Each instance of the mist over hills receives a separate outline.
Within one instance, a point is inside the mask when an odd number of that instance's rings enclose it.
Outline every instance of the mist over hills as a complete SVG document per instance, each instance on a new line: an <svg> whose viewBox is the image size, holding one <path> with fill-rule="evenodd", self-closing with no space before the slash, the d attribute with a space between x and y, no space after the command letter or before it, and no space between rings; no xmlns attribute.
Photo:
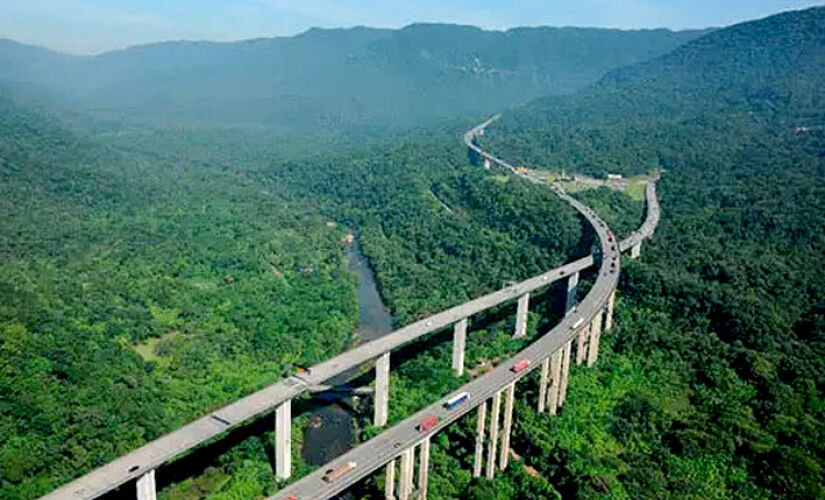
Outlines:
<svg viewBox="0 0 825 500"><path fill-rule="evenodd" d="M778 15L721 29L687 43L662 56L610 71L596 83L568 96L546 96L512 109L499 124L499 134L493 147L511 154L514 160L533 165L553 165L599 175L611 170L628 174L643 172L659 165L662 159L677 151L687 154L684 133L691 137L695 148L706 148L712 145L698 142L697 124L715 123L721 130L706 128L705 133L720 136L743 116L773 130L789 130L802 126L823 126L825 120L825 8L813 8Z"/></svg>
<svg viewBox="0 0 825 500"><path fill-rule="evenodd" d="M500 33L467 26L416 23L399 30L365 28L339 29L312 29L294 37L264 38L231 43L173 42L140 46L93 56L70 56L9 41L0 42L0 81L14 88L34 89L99 118L149 123L201 124L208 123L264 125L291 130L310 127L389 126L420 125L461 115L488 113L544 95L571 92L599 79L606 71L661 55L707 31L640 30L636 31L570 28L517 28Z"/></svg>
<svg viewBox="0 0 825 500"><path fill-rule="evenodd" d="M680 117L725 111L771 112L781 110L791 113L803 111L815 113L809 118L817 120L817 110L825 109L825 89L821 84L825 77L825 8L813 8L805 10L789 12L724 28L690 41L668 53L651 59L611 70L596 83L571 98L547 96L523 106L519 111L546 122L582 122L589 120L640 118L655 116Z"/></svg>

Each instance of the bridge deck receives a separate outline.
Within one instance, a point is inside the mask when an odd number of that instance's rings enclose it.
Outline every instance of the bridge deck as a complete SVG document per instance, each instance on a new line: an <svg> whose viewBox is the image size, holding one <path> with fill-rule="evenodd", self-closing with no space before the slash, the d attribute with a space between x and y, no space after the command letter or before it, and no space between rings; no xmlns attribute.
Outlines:
<svg viewBox="0 0 825 500"><path fill-rule="evenodd" d="M577 335L582 326L577 329L573 326L582 318L589 320L603 309L618 282L619 268L612 272L607 271L609 260L618 259L619 251L609 242L607 225L589 208L567 195L560 192L560 196L574 206L593 226L599 238L603 260L597 279L587 296L581 301L575 313L568 316L541 338L491 371L469 382L453 393L468 392L469 400L458 407L449 410L444 407L447 396L423 409L370 440L361 444L272 496L267 500L280 500L293 497L303 500L322 500L330 498L356 483L397 457L404 451L440 431L540 365L545 358L565 345ZM646 192L648 207L645 223L629 237L620 243L619 247L629 248L642 239L651 235L659 220L659 208L655 193L655 179L648 184ZM354 462L358 464L356 468L332 482L327 482L323 478L327 471L338 463ZM422 433L417 426L421 420L432 415L439 416L439 423ZM530 369L516 374L512 369L515 364L524 359L530 360ZM472 136L469 132L465 137L465 141L469 146ZM492 122L494 118L482 124L481 128ZM513 169L504 163L503 167Z"/></svg>
<svg viewBox="0 0 825 500"><path fill-rule="evenodd" d="M44 496L43 500L94 498L104 494L152 470L234 427L270 412L284 402L337 375L378 357L384 353L397 349L425 335L442 329L462 319L516 299L525 293L532 292L594 265L592 254L506 288L499 290L415 322L378 339L371 341L314 366L305 373L288 377L200 418L92 471ZM465 135L466 144L513 172L512 166L485 153L470 143L473 135L498 117L494 117ZM588 208L571 199L587 217L594 217ZM622 242L622 250L629 239ZM638 239L643 238L640 231ZM656 210L658 222L658 204Z"/></svg>

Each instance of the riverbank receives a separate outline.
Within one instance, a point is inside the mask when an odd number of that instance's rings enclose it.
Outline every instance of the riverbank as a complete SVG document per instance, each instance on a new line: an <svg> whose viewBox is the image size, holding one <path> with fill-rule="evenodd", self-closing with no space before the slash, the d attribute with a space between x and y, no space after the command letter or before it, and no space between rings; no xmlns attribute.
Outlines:
<svg viewBox="0 0 825 500"><path fill-rule="evenodd" d="M303 433L301 456L309 465L322 465L350 449L354 445L356 426L356 409L348 401L331 399L328 404L318 401L319 407L310 415ZM375 276L367 258L362 252L357 238L352 238L346 250L349 271L355 274L358 280L356 295L359 312L359 320L353 342L348 348L376 339L391 332L393 328L392 318L379 293ZM338 376L330 381L331 385L343 384L359 374L358 369L353 369Z"/></svg>

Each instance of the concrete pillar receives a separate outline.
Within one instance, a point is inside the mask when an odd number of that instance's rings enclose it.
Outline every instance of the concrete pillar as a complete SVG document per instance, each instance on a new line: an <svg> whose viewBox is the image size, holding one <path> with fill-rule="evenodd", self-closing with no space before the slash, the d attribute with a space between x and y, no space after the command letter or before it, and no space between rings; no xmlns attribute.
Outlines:
<svg viewBox="0 0 825 500"><path fill-rule="evenodd" d="M562 351L564 349L559 349L552 354L550 368L550 384L548 390L548 408L551 415L555 415L557 413L559 397L559 391L561 375Z"/></svg>
<svg viewBox="0 0 825 500"><path fill-rule="evenodd" d="M157 500L156 491L155 470L153 469L139 477L136 483L137 500Z"/></svg>
<svg viewBox="0 0 825 500"><path fill-rule="evenodd" d="M513 412L515 389L515 381L507 387L506 392L505 406L503 423L501 447L499 462L499 466L501 470L505 470L508 464L510 448L510 441L512 426Z"/></svg>
<svg viewBox="0 0 825 500"><path fill-rule="evenodd" d="M590 325L588 324L583 327L579 330L577 344L577 349L576 364L581 365L586 358L587 348L587 342L589 334Z"/></svg>
<svg viewBox="0 0 825 500"><path fill-rule="evenodd" d="M483 460L483 449L485 428L487 402L483 401L478 407L477 426L477 431L475 449L474 465L473 470L473 477L480 477Z"/></svg>
<svg viewBox="0 0 825 500"><path fill-rule="evenodd" d="M385 500L395 500L395 468L396 460L392 460L386 465L385 478Z"/></svg>
<svg viewBox="0 0 825 500"><path fill-rule="evenodd" d="M430 442L430 436L428 436L422 442L420 446L419 463L418 488L419 492L418 496L418 500L426 500L427 496L427 488L429 464Z"/></svg>
<svg viewBox="0 0 825 500"><path fill-rule="evenodd" d="M290 478L291 472L291 400L287 400L277 407L275 411L275 455L276 477L281 480Z"/></svg>
<svg viewBox="0 0 825 500"><path fill-rule="evenodd" d="M464 371L465 346L466 342L466 333L468 321L467 318L463 318L455 324L454 331L452 362L452 369L457 376L462 376Z"/></svg>
<svg viewBox="0 0 825 500"><path fill-rule="evenodd" d="M630 256L633 259L640 258L642 241L641 240L633 246L631 247Z"/></svg>
<svg viewBox="0 0 825 500"><path fill-rule="evenodd" d="M488 444L488 454L486 468L486 476L493 479L496 466L496 456L498 441L499 419L501 403L501 390L500 392L495 393L492 399L492 405L490 425L490 430Z"/></svg>
<svg viewBox="0 0 825 500"><path fill-rule="evenodd" d="M605 320L604 331L607 332L612 328L613 323L614 305L616 292L614 290L609 297L606 310Z"/></svg>
<svg viewBox="0 0 825 500"><path fill-rule="evenodd" d="M413 489L414 457L414 445L401 453L400 471L399 500L409 500L411 496Z"/></svg>
<svg viewBox="0 0 825 500"><path fill-rule="evenodd" d="M518 303L516 317L516 323L514 335L514 338L522 338L526 337L527 322L527 318L529 307L529 300L530 294L526 293L519 298Z"/></svg>
<svg viewBox="0 0 825 500"><path fill-rule="evenodd" d="M564 349L562 361L561 380L559 402L559 406L562 406L566 400L566 396L568 384L571 357L572 345L572 338L566 345Z"/></svg>
<svg viewBox="0 0 825 500"><path fill-rule="evenodd" d="M546 407L547 389L549 374L550 358L548 357L542 361L539 387L538 406L537 410L539 413L543 413Z"/></svg>
<svg viewBox="0 0 825 500"><path fill-rule="evenodd" d="M377 358L375 364L375 382L374 405L374 425L378 427L386 425L388 416L388 412L390 361L390 352L386 352Z"/></svg>
<svg viewBox="0 0 825 500"><path fill-rule="evenodd" d="M602 315L600 311L592 320L590 331L590 341L588 359L588 366L592 366L596 361L598 357L599 343L601 333L602 319Z"/></svg>
<svg viewBox="0 0 825 500"><path fill-rule="evenodd" d="M567 289L566 306L565 308L566 314L570 314L577 303L577 288L579 280L579 271L569 276L568 281Z"/></svg>

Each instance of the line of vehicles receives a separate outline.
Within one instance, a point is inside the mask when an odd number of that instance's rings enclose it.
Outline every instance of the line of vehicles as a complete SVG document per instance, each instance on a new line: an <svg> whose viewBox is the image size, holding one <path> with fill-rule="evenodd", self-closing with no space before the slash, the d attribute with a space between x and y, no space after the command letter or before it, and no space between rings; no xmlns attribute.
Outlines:
<svg viewBox="0 0 825 500"><path fill-rule="evenodd" d="M332 483L337 479L345 475L357 467L357 462L349 461L327 470L322 479L328 483ZM445 409L452 410L465 403L470 399L470 393L463 391L445 400L443 405ZM419 432L424 433L430 430L438 424L442 419L436 415L429 415L420 420L417 426ZM511 371L515 373L520 373L525 371L530 365L530 359L522 359L513 365ZM297 497L291 496L284 500L298 500ZM399 447L400 443L397 443L395 447Z"/></svg>
<svg viewBox="0 0 825 500"><path fill-rule="evenodd" d="M325 482L332 483L350 472L358 466L357 462L349 461L327 470L323 478ZM610 265L610 273L615 273L617 269L618 257L617 251L618 241L612 230L602 220L597 218L599 224L607 230L607 244L612 254L612 261ZM416 426L419 433L429 432L441 422L442 418L435 414L430 414L421 419ZM463 391L449 398L442 404L446 410L452 410L467 402L470 397L469 392ZM516 374L526 371L530 367L531 361L525 358L518 361L509 369ZM571 330L576 330L584 325L585 319L580 317L570 326ZM527 168L520 166L514 169L516 173L522 175L526 174ZM582 211L596 218L596 216L589 207L581 207ZM556 191L563 195L563 190L555 186L550 186ZM403 446L401 442L395 442L394 447L399 449ZM294 496L290 496L284 500L299 500ZM569 312L576 312L576 306Z"/></svg>

